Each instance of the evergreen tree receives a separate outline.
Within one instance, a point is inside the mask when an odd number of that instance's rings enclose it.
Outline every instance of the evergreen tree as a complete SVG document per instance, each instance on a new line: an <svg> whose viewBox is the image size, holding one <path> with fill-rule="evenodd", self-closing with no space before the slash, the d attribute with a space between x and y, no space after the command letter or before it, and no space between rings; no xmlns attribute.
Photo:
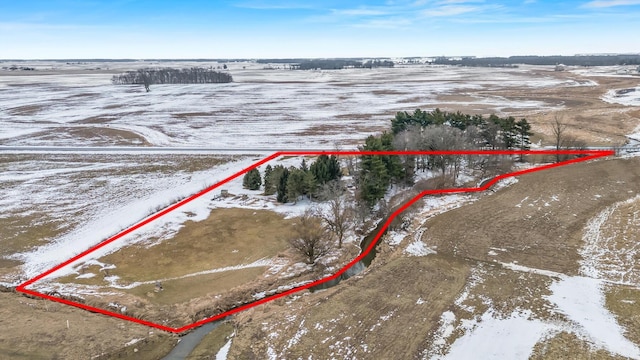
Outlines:
<svg viewBox="0 0 640 360"><path fill-rule="evenodd" d="M303 157L301 164L300 169L305 172L307 172L309 170L306 163L306 161Z"/></svg>
<svg viewBox="0 0 640 360"><path fill-rule="evenodd" d="M279 171L280 175L278 178L277 193L277 201L281 203L285 203L288 201L287 192L287 186L289 174L289 170L287 168L283 168L282 171Z"/></svg>
<svg viewBox="0 0 640 360"><path fill-rule="evenodd" d="M310 198L312 197L316 190L317 186L318 186L314 175L309 171L305 172L304 171L303 180L303 194L308 196Z"/></svg>
<svg viewBox="0 0 640 360"><path fill-rule="evenodd" d="M511 117L500 119L501 126L502 138L504 145L506 149L512 149L516 144L516 123L515 118Z"/></svg>
<svg viewBox="0 0 640 360"><path fill-rule="evenodd" d="M341 171L339 162L335 154L330 157L322 153L318 158L310 167L309 170L314 176L316 181L320 186L328 182L339 179L341 175Z"/></svg>
<svg viewBox="0 0 640 360"><path fill-rule="evenodd" d="M379 199L383 197L390 183L390 177L387 170L387 165L384 160L385 156L377 155L364 155L361 159L361 170L359 175L360 183L360 198L371 208ZM365 151L384 151L381 137L369 136L365 141L365 146L360 150Z"/></svg>
<svg viewBox="0 0 640 360"><path fill-rule="evenodd" d="M272 178L272 174L273 170L272 165L268 164L265 169L264 176L264 195L271 195L275 193L276 191L274 182Z"/></svg>
<svg viewBox="0 0 640 360"><path fill-rule="evenodd" d="M300 196L304 194L304 176L305 172L301 170L293 167L289 173L286 185L286 192L288 201L296 202Z"/></svg>
<svg viewBox="0 0 640 360"><path fill-rule="evenodd" d="M524 117L518 121L515 124L516 141L516 145L519 149L524 151L530 149L530 143L531 145L530 136L534 135L531 131L531 126ZM520 156L520 161L523 162L523 153Z"/></svg>
<svg viewBox="0 0 640 360"><path fill-rule="evenodd" d="M261 183L262 185L262 181L260 173L257 169L252 169L244 175L243 180L243 187L244 187L250 190L259 190Z"/></svg>

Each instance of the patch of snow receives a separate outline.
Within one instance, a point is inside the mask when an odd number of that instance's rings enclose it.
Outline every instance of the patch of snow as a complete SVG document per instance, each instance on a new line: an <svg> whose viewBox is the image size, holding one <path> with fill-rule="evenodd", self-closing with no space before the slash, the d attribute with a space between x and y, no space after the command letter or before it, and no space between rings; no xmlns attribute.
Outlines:
<svg viewBox="0 0 640 360"><path fill-rule="evenodd" d="M514 312L509 317L502 319L495 317L491 309L483 314L480 321L467 325L470 329L453 343L448 354L444 356L435 356L430 359L464 360L477 358L502 360L507 359L517 360L529 358L537 342L551 332L555 331L554 327L539 320L530 320L528 312Z"/></svg>
<svg viewBox="0 0 640 360"><path fill-rule="evenodd" d="M425 243L419 240L415 241L408 245L406 249L405 248L405 253L412 256L424 256L432 254L435 254L436 252L433 248L427 247Z"/></svg>
<svg viewBox="0 0 640 360"><path fill-rule="evenodd" d="M76 279L86 279L95 277L97 275L94 273L84 273L86 274L82 274L76 277Z"/></svg>
<svg viewBox="0 0 640 360"><path fill-rule="evenodd" d="M616 281L630 285L639 285L634 282L627 280L637 278L637 270L635 270L635 249L617 249L614 245L609 243L616 240L603 234L602 229L609 219L620 206L631 204L640 200L640 194L636 196L626 200L618 202L606 208L589 220L583 231L583 238L584 244L579 252L582 257L580 264L580 273L586 276ZM611 251L616 251L615 257L611 253Z"/></svg>
<svg viewBox="0 0 640 360"><path fill-rule="evenodd" d="M451 311L446 311L441 314L439 322L439 326L434 335L431 348L428 349L423 352L424 358L428 358L437 359L438 355L442 355L444 353L447 343L447 339L452 335L455 330L455 326L454 325L456 318L455 314Z"/></svg>
<svg viewBox="0 0 640 360"><path fill-rule="evenodd" d="M605 102L610 103L614 103L623 105L628 106L640 106L640 85L639 87L627 89L629 91L620 95L619 91L624 89L609 90L601 99Z"/></svg>
<svg viewBox="0 0 640 360"><path fill-rule="evenodd" d="M267 355L269 359L270 360L278 360L278 358L277 354L273 348L269 346L267 349Z"/></svg>
<svg viewBox="0 0 640 360"><path fill-rule="evenodd" d="M133 345L145 339L143 338L141 338L137 339L136 338L132 339L132 340L128 342L124 345L125 347Z"/></svg>
<svg viewBox="0 0 640 360"><path fill-rule="evenodd" d="M427 302L421 298L418 298L417 302L416 300L416 305L421 305Z"/></svg>
<svg viewBox="0 0 640 360"><path fill-rule="evenodd" d="M616 354L636 359L640 358L640 350L637 345L627 339L624 335L624 330L617 322L614 315L605 308L605 299L602 291L603 281L601 280L583 277L569 277L565 276L550 286L552 294L546 298L556 305L559 311L567 316L576 326L576 331L585 335L598 346Z"/></svg>
<svg viewBox="0 0 640 360"><path fill-rule="evenodd" d="M216 355L216 360L227 360L228 355L232 342L233 338L230 338L224 346L220 349Z"/></svg>
<svg viewBox="0 0 640 360"><path fill-rule="evenodd" d="M291 348L291 347L299 342L302 336L304 336L309 331L304 326L305 319L303 319L300 324L299 328L294 336L290 339L289 340L287 344L287 348Z"/></svg>
<svg viewBox="0 0 640 360"><path fill-rule="evenodd" d="M403 231L389 231L388 241L389 245L394 246L398 246L407 235L407 232Z"/></svg>
<svg viewBox="0 0 640 360"><path fill-rule="evenodd" d="M548 270L526 267L527 266L517 265L515 262L511 263L507 263L499 262L503 267L514 271L531 273L545 276L557 278L564 277L564 274Z"/></svg>

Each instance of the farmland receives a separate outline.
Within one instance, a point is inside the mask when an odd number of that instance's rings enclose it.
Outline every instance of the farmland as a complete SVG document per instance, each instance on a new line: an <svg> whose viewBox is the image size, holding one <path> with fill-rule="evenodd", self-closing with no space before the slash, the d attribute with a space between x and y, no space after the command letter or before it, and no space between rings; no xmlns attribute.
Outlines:
<svg viewBox="0 0 640 360"><path fill-rule="evenodd" d="M617 146L640 139L640 112L635 94L615 91L638 87L638 77L616 75L616 68L572 69L560 73L545 65L503 69L414 65L391 68L324 71L266 70L258 63L229 63L233 84L153 85L147 94L142 86L111 85L111 75L151 64L122 62L78 65L34 61L35 72L23 73L0 71L0 209L0 282L7 290L85 250L154 213L232 175L279 149L355 149L366 136L386 131L395 113L420 108L527 118L532 125L534 148L552 145L551 122L560 115L572 135L592 146ZM215 352L235 330L228 358L296 357L309 354L316 358L338 357L381 358L397 354L420 358L466 357L468 349L505 327L524 335L497 355L509 357L521 351L535 358L557 358L565 346L584 357L640 356L636 304L639 300L636 243L639 181L637 157L623 159L604 159L525 176L487 195L426 199L407 229L387 234L372 265L363 273L334 288L315 293L304 292L240 313L203 342L199 352ZM357 254L360 236L350 232L342 253L333 253L319 273L290 250L287 241L295 220L312 202L280 204L260 191L246 190L238 179L223 186L232 196L220 199L220 188L63 269L36 285L38 290L82 297L87 303L179 327L211 311L221 295L232 293L240 298L261 298L258 292L309 280L328 273ZM0 353L29 358L44 357L34 345L46 340L58 357L77 357L83 342L109 331L91 350L92 356L134 356L131 345L155 359L172 348L176 336L42 300L28 299L9 291L0 300L12 330L0 332ZM591 299L583 307L595 323L583 322L572 293ZM35 337L27 319L46 315L47 319ZM57 331L81 332L92 327L96 332L56 339ZM301 158L279 158L274 163L298 167ZM394 344L398 334L412 341ZM251 345L254 338L266 338L260 345ZM155 291L159 280L164 290Z"/></svg>

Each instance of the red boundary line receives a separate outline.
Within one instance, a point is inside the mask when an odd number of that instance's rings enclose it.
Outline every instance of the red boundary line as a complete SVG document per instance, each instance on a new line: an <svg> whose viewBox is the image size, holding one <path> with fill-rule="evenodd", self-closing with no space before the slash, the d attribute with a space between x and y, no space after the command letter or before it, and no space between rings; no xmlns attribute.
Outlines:
<svg viewBox="0 0 640 360"><path fill-rule="evenodd" d="M16 291L90 311L110 316L174 333L180 333L262 304L330 281L339 277L355 264L364 258L376 245L382 235L390 225L393 219L421 198L427 195L451 193L464 193L485 191L502 179L604 157L614 155L614 150L540 150L520 151L466 150L464 151L283 151L277 152L225 179L148 217L141 221L64 262L17 286ZM255 301L235 308L220 314L180 327L175 328L128 316L115 312L91 306L27 289L26 287L33 284L56 271L144 226L217 188L255 168L281 156L305 156L322 154L355 156L360 155L559 155L586 155L582 157L496 176L481 187L428 190L422 192L410 200L391 215L368 247L362 253L333 275Z"/></svg>

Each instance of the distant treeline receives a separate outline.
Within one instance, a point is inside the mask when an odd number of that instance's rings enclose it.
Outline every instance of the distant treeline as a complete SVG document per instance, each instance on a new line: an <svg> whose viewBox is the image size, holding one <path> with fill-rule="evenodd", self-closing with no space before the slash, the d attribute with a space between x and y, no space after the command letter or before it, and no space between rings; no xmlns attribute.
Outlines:
<svg viewBox="0 0 640 360"><path fill-rule="evenodd" d="M291 69L308 70L318 69L327 70L336 70L348 68L367 68L390 67L395 66L394 62L387 60L382 60L378 59L365 61L353 59L309 59L305 60L297 59L281 59L279 60L257 60L258 63L278 63L289 64Z"/></svg>
<svg viewBox="0 0 640 360"><path fill-rule="evenodd" d="M383 60L370 60L366 62L351 60L310 60L291 65L292 69L309 70L317 69L328 70L332 70L350 68L366 68L389 67L393 67L394 65L393 61Z"/></svg>
<svg viewBox="0 0 640 360"><path fill-rule="evenodd" d="M216 71L212 69L194 67L186 69L163 68L155 69L142 69L135 71L131 71L118 75L114 75L111 80L113 84L119 85L138 84L142 84L146 86L153 84L193 84L216 83L227 83L233 81L232 76L228 73Z"/></svg>
<svg viewBox="0 0 640 360"><path fill-rule="evenodd" d="M636 65L640 64L640 55L578 55L574 56L522 56L500 57L476 58L471 57L459 59L453 59L444 57L436 58L433 63L443 65L481 66L498 67L505 67L517 64L540 65L554 65L561 64L573 66L604 66L627 65Z"/></svg>

